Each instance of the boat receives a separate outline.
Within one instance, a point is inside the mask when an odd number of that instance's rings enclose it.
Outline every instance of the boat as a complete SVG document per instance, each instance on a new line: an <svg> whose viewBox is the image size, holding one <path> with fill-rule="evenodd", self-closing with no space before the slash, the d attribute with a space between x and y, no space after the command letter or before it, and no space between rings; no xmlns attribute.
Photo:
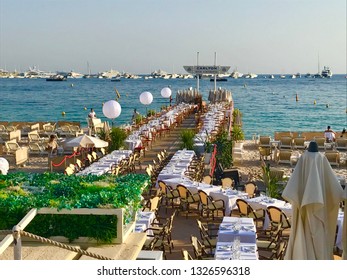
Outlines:
<svg viewBox="0 0 347 280"><path fill-rule="evenodd" d="M218 82L224 81L228 81L228 79L226 78L216 78L217 83ZM213 78L211 78L210 81L213 82L214 82L215 79Z"/></svg>
<svg viewBox="0 0 347 280"><path fill-rule="evenodd" d="M329 78L331 78L333 74L332 73L332 72L329 67L325 66L324 67L321 73L322 77Z"/></svg>
<svg viewBox="0 0 347 280"><path fill-rule="evenodd" d="M120 77L112 77L111 80L111 82L120 82L121 81Z"/></svg>
<svg viewBox="0 0 347 280"><path fill-rule="evenodd" d="M56 74L58 75L53 75L47 78L46 77L46 81L66 81L67 79L67 77L62 75Z"/></svg>

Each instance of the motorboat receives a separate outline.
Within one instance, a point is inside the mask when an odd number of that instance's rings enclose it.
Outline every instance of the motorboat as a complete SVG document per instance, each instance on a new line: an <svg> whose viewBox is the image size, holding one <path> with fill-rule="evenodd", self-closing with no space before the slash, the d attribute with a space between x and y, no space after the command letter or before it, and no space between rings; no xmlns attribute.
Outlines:
<svg viewBox="0 0 347 280"><path fill-rule="evenodd" d="M67 77L62 75L56 74L57 75L53 75L47 78L46 77L46 81L66 81L67 79Z"/></svg>
<svg viewBox="0 0 347 280"><path fill-rule="evenodd" d="M329 78L331 78L333 74L332 73L332 72L329 67L325 66L324 67L321 73L322 77Z"/></svg>
<svg viewBox="0 0 347 280"><path fill-rule="evenodd" d="M112 77L111 80L111 82L120 82L121 81L120 77Z"/></svg>

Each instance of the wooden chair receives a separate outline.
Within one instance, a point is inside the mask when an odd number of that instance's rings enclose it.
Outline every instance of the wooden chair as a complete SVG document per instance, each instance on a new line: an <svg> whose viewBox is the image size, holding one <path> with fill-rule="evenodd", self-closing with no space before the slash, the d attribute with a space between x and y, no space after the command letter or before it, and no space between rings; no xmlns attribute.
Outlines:
<svg viewBox="0 0 347 280"><path fill-rule="evenodd" d="M222 216L225 216L225 209L224 200L221 199L215 200L210 196L204 191L202 190L198 190L199 198L200 196L201 213L201 217L203 217L205 212L206 212L208 219L211 212L212 216L212 219L214 219L216 213L217 213L217 215L220 210L222 212Z"/></svg>
<svg viewBox="0 0 347 280"><path fill-rule="evenodd" d="M173 208L171 209L179 208L181 204L177 204L177 200L180 196L177 190L178 189L173 189L164 182L165 181L159 180L158 183L159 188L161 189L161 193L163 194L163 200L165 204L166 207L165 210L167 214L167 208Z"/></svg>
<svg viewBox="0 0 347 280"><path fill-rule="evenodd" d="M198 193L192 194L189 189L185 186L181 184L178 184L176 188L179 194L180 204L181 211L186 213L186 218L188 218L188 214L192 212L199 212L199 210L200 198Z"/></svg>
<svg viewBox="0 0 347 280"><path fill-rule="evenodd" d="M190 239L191 241L191 243L195 257L195 259L199 260L214 259L214 256L206 251L205 247L195 235L191 235Z"/></svg>
<svg viewBox="0 0 347 280"><path fill-rule="evenodd" d="M240 198L236 200L236 204L239 212L239 216L241 217L245 217L252 218L254 221L258 229L258 227L261 227L258 224L258 222L262 222L263 225L265 218L265 213L264 209L253 209L253 207L245 200Z"/></svg>
<svg viewBox="0 0 347 280"><path fill-rule="evenodd" d="M232 178L226 177L221 179L222 187L224 189L232 189L234 185L234 180Z"/></svg>
<svg viewBox="0 0 347 280"><path fill-rule="evenodd" d="M183 249L181 249L181 252L183 260L194 260L194 259L187 250Z"/></svg>
<svg viewBox="0 0 347 280"><path fill-rule="evenodd" d="M252 198L256 196L257 187L255 183L251 182L249 182L245 184L244 189L245 187L245 192L247 193L249 198Z"/></svg>
<svg viewBox="0 0 347 280"><path fill-rule="evenodd" d="M285 213L279 208L275 206L268 206L266 210L268 216L270 221L270 227L274 229L277 229L280 225L283 230L291 228L291 224L289 219Z"/></svg>
<svg viewBox="0 0 347 280"><path fill-rule="evenodd" d="M217 235L210 235L208 231L204 226L202 222L198 219L196 219L200 234L200 237L204 246L206 250L208 250L211 255L213 255L216 247L217 239L216 240Z"/></svg>
<svg viewBox="0 0 347 280"><path fill-rule="evenodd" d="M204 175L202 182L207 184L211 184L212 180L212 177L210 175L206 175L205 177Z"/></svg>

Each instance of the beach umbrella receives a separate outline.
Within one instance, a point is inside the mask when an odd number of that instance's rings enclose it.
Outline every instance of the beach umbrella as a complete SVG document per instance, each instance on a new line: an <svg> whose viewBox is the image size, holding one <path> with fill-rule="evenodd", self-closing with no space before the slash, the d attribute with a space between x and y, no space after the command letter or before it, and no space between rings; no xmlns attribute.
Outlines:
<svg viewBox="0 0 347 280"><path fill-rule="evenodd" d="M307 260L328 260L333 259L333 249L335 241L335 237L339 205L342 196L343 190L325 155L318 152L318 147L316 142L311 142L308 149L300 158L281 196L291 203L293 211L291 232L288 245L284 259Z"/></svg>
<svg viewBox="0 0 347 280"><path fill-rule="evenodd" d="M85 134L84 135L74 138L66 143L66 146L69 147L84 147L84 148L88 147L103 148L108 146L108 142L105 141L95 137L89 136Z"/></svg>

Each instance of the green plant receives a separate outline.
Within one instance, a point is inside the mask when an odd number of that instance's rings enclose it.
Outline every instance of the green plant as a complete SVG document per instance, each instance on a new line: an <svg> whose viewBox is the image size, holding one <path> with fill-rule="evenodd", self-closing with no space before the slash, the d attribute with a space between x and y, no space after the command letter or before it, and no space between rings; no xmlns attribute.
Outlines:
<svg viewBox="0 0 347 280"><path fill-rule="evenodd" d="M235 125L242 126L242 114L240 110L236 108L235 108L233 112L233 124Z"/></svg>
<svg viewBox="0 0 347 280"><path fill-rule="evenodd" d="M141 123L143 118L143 116L139 114L137 114L135 118L135 124L137 125Z"/></svg>
<svg viewBox="0 0 347 280"><path fill-rule="evenodd" d="M244 140L244 133L241 126L235 125L233 125L231 134L232 140L236 142L239 141Z"/></svg>
<svg viewBox="0 0 347 280"><path fill-rule="evenodd" d="M124 146L124 142L127 137L127 134L125 130L118 127L113 127L110 133L110 140L108 149L109 151L118 150Z"/></svg>
<svg viewBox="0 0 347 280"><path fill-rule="evenodd" d="M0 182L4 182L0 192L0 229L10 229L15 225L33 208L49 207L58 209L93 208L121 208L125 209L124 222L128 223L133 220L133 213L141 207L141 193L149 184L149 176L142 174L130 174L118 177L111 175L65 176L64 174L47 172L42 174L20 173L12 173L8 175L0 175ZM117 217L113 216L108 217L96 216L90 216L82 217L78 215L38 215L26 230L46 237L56 235L62 235L66 237L71 241L80 236L90 237L100 241L110 242L112 238L116 236L115 228Z"/></svg>
<svg viewBox="0 0 347 280"><path fill-rule="evenodd" d="M181 144L180 148L183 149L193 150L194 146L194 142L195 132L193 129L185 129L181 131L180 136L181 140Z"/></svg>
<svg viewBox="0 0 347 280"><path fill-rule="evenodd" d="M232 166L232 140L228 138L228 133L225 129L217 135L215 143L216 143L217 147L217 159L220 164L221 162L222 167L224 168L228 168Z"/></svg>
<svg viewBox="0 0 347 280"><path fill-rule="evenodd" d="M155 115L156 113L154 109L151 109L147 111L147 117L150 117Z"/></svg>
<svg viewBox="0 0 347 280"><path fill-rule="evenodd" d="M278 179L275 177L270 176L270 165L269 163L265 165L262 165L263 175L264 176L263 179L265 184L266 190L266 195L272 198L281 198L281 191L278 184Z"/></svg>

